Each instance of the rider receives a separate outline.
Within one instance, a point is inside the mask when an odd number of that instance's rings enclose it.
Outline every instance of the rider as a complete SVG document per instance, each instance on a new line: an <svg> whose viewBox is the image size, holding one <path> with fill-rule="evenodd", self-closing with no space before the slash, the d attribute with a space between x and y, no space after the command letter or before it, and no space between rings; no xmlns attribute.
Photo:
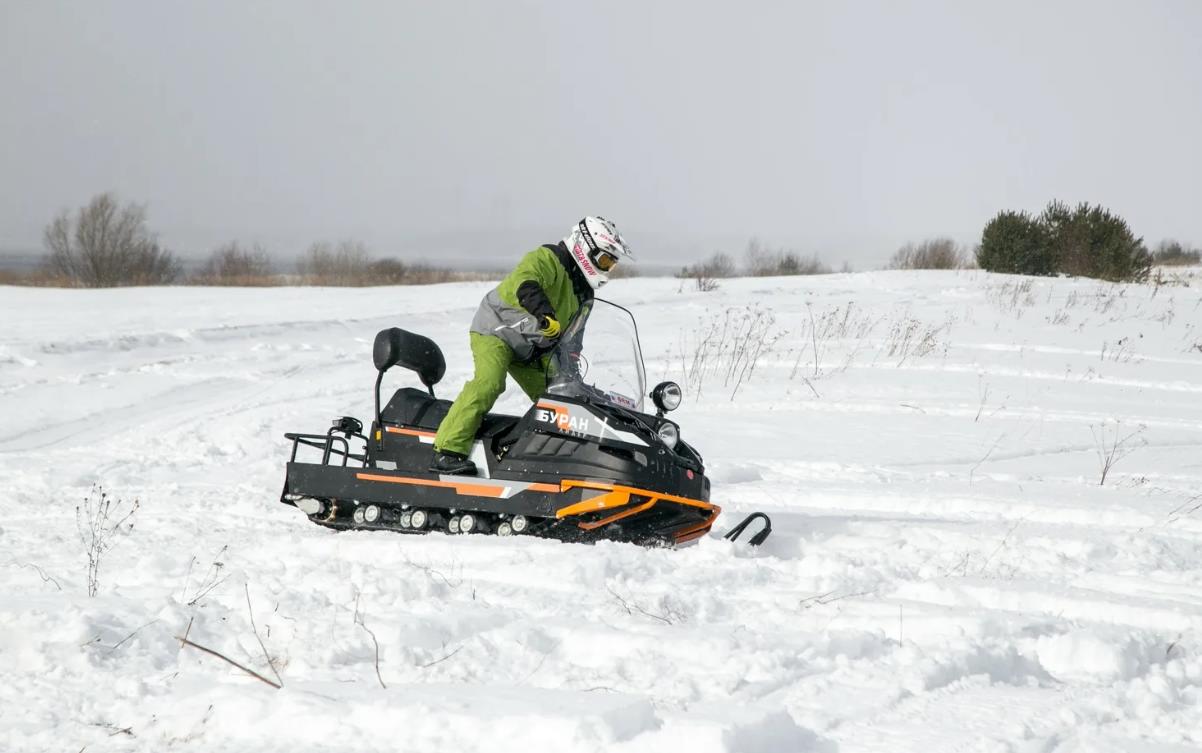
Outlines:
<svg viewBox="0 0 1202 753"><path fill-rule="evenodd" d="M569 326L582 304L593 299L594 291L606 283L615 265L623 259L632 259L631 251L613 223L595 215L580 220L560 243L543 245L525 255L514 270L484 297L471 324L469 337L474 364L474 376L463 388L439 426L434 442L435 455L429 470L436 473L474 475L477 467L468 457L483 417L504 390L506 372L533 401L545 391L547 358L561 332Z"/></svg>

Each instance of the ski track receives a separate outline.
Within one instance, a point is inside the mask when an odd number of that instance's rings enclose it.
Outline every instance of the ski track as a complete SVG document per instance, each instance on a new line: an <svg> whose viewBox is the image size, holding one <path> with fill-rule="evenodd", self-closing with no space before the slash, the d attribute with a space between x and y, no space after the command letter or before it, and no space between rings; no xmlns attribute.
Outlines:
<svg viewBox="0 0 1202 753"><path fill-rule="evenodd" d="M449 362L440 394L451 396L471 371L463 330L486 283L347 291L334 289L53 291L0 287L0 319L23 323L0 334L0 589L0 751L490 750L625 751L1202 751L1202 400L1202 358L1182 354L1197 336L1198 290L1037 279L1017 295L1018 278L965 272L832 275L814 278L726 280L712 294L687 291L676 280L624 279L605 291L639 315L649 380L665 374L687 385L681 431L705 456L724 515L712 536L678 552L617 545L573 546L535 540L326 532L277 501L288 449L283 431L321 431L334 415L370 416L371 337L385 326L407 326L440 342ZM750 305L772 308L782 339L735 395L711 374L697 393L680 370L679 342L717 312ZM96 481L142 507L102 563L99 596L87 598L75 507ZM879 325L865 337L830 340L808 385L792 373L806 346L808 319L850 302ZM889 326L905 317L941 329L942 346L923 356L887 356ZM280 692L175 640L182 634L273 677L249 622L248 592L259 634L285 682ZM759 550L723 541L718 533L753 509L772 514L775 534ZM1119 438L1139 429L1101 486L1096 432ZM511 389L496 409L521 412L528 403ZM1122 338L1133 344L1116 359L1100 357Z"/></svg>

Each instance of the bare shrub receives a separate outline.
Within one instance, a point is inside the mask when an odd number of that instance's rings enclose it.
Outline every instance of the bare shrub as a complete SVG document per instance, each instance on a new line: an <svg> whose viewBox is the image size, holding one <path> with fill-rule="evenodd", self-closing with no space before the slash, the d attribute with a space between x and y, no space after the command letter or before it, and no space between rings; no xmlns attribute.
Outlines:
<svg viewBox="0 0 1202 753"><path fill-rule="evenodd" d="M489 275L475 272L454 270L422 263L410 264L391 257L371 261L367 267L366 279L354 284L369 285L407 285L430 284L458 281L492 279Z"/></svg>
<svg viewBox="0 0 1202 753"><path fill-rule="evenodd" d="M793 251L783 249L773 250L767 249L754 237L749 243L745 256L747 272L751 276L788 276L829 274L832 270L820 260L816 253L806 258Z"/></svg>
<svg viewBox="0 0 1202 753"><path fill-rule="evenodd" d="M466 270L457 270L420 263L408 265L406 277L403 284L417 285L424 284L434 284L448 282L493 280L504 276L504 272L494 273Z"/></svg>
<svg viewBox="0 0 1202 753"><path fill-rule="evenodd" d="M941 237L927 240L917 244L908 243L897 250L891 258L887 266L888 269L903 270L914 270L925 269L948 270L962 269L968 266L968 252L949 238Z"/></svg>
<svg viewBox="0 0 1202 753"><path fill-rule="evenodd" d="M909 358L922 358L941 348L946 352L947 344L942 338L950 327L947 323L939 325L928 325L906 313L894 323L881 350L886 357L898 357L897 367L902 366Z"/></svg>
<svg viewBox="0 0 1202 753"><path fill-rule="evenodd" d="M789 379L795 379L800 373L804 361L813 364L811 377L817 378L823 375L822 363L830 348L837 343L854 342L838 366L837 371L844 371L849 368L870 334L879 322L873 320L862 308L857 308L854 302L849 302L844 306L837 306L823 311L816 316L811 305L807 303L807 318L799 329L800 346Z"/></svg>
<svg viewBox="0 0 1202 753"><path fill-rule="evenodd" d="M98 593L100 568L103 556L115 543L115 536L120 533L128 534L133 528L130 520L141 504L136 499L130 504L109 496L100 485L94 485L80 504L76 506L77 531L87 557L87 581L88 595L93 598Z"/></svg>
<svg viewBox="0 0 1202 753"><path fill-rule="evenodd" d="M1171 266L1178 265L1182 266L1202 264L1202 250L1186 248L1183 244L1175 240L1167 239L1160 242L1153 254L1153 263L1158 265Z"/></svg>
<svg viewBox="0 0 1202 753"><path fill-rule="evenodd" d="M371 256L365 245L360 242L347 240L334 245L324 242L314 243L306 251L297 266L297 271L306 284L318 285L359 286L371 284Z"/></svg>
<svg viewBox="0 0 1202 753"><path fill-rule="evenodd" d="M1140 436L1147 428L1143 424L1124 434L1120 420L1112 421L1090 426L1095 444L1095 451L1099 460L1101 472L1099 484L1103 486L1109 473L1118 462L1147 443Z"/></svg>
<svg viewBox="0 0 1202 753"><path fill-rule="evenodd" d="M1109 285L1101 285L1088 297L1092 300L1094 312L1105 315L1115 308L1126 308L1126 288L1120 285L1111 284Z"/></svg>
<svg viewBox="0 0 1202 753"><path fill-rule="evenodd" d="M1103 342L1100 352L1100 360L1104 362L1108 360L1118 363L1129 363L1136 357L1131 346L1130 336L1119 338L1116 342L1112 343L1108 341Z"/></svg>
<svg viewBox="0 0 1202 753"><path fill-rule="evenodd" d="M279 280L274 277L275 271L274 265L266 249L258 244L248 248L243 247L236 241L232 241L215 249L193 278L194 283L208 285L245 286L279 284Z"/></svg>
<svg viewBox="0 0 1202 753"><path fill-rule="evenodd" d="M395 285L407 283L410 271L409 266L396 258L385 258L372 261L368 264L368 272L372 280L371 284L382 285Z"/></svg>
<svg viewBox="0 0 1202 753"><path fill-rule="evenodd" d="M85 287L107 287L129 285L151 285L172 283L181 275L182 266L173 254L160 246L155 235L146 230L146 212L144 206L132 203L120 207L115 193L104 193L95 197L72 217L68 211L61 212L44 230L44 244L48 252L46 263L50 273Z"/></svg>
<svg viewBox="0 0 1202 753"><path fill-rule="evenodd" d="M775 315L772 310L752 306L744 308L729 308L703 322L699 332L693 337L684 336L680 350L684 388L699 397L707 379L721 377L723 387L731 389L730 399L733 400L741 386L750 381L761 358L772 352L777 342L786 333L773 330Z"/></svg>
<svg viewBox="0 0 1202 753"><path fill-rule="evenodd" d="M986 299L1004 311L1014 313L1020 318L1024 309L1035 304L1032 279L1022 279L989 286L986 290Z"/></svg>
<svg viewBox="0 0 1202 753"><path fill-rule="evenodd" d="M716 290L719 286L718 280L733 277L736 273L736 269L733 259L728 255L722 252L716 252L706 260L693 265L683 267L676 276L682 279L694 279L698 291L707 292Z"/></svg>
<svg viewBox="0 0 1202 753"><path fill-rule="evenodd" d="M48 264L44 263L39 267L28 271L14 269L0 270L0 285L8 285L32 287L69 287L75 285L75 282L53 271Z"/></svg>
<svg viewBox="0 0 1202 753"><path fill-rule="evenodd" d="M192 568L196 561L195 555L191 558L183 589L180 598L189 606L194 606L205 598L213 591L224 583L231 575L227 572L223 572L224 564L221 557L228 551L228 545L223 545L214 557L212 563L196 587L195 593L191 596L188 595Z"/></svg>
<svg viewBox="0 0 1202 753"><path fill-rule="evenodd" d="M354 241L343 241L335 246L328 243L316 243L310 246L296 266L304 284L330 286L362 286L427 284L460 281L495 279L496 275L481 272L453 270L424 263L409 263L391 257L374 260L364 244Z"/></svg>
<svg viewBox="0 0 1202 753"><path fill-rule="evenodd" d="M1162 287L1182 287L1186 288L1191 287L1192 276L1188 270L1182 271L1167 271L1161 267L1157 267L1149 278L1148 282L1152 287L1152 292L1151 297L1155 297Z"/></svg>

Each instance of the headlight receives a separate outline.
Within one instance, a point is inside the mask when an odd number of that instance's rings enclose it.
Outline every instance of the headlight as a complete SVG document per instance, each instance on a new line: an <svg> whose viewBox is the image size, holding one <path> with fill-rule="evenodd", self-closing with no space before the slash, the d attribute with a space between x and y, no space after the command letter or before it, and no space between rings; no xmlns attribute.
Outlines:
<svg viewBox="0 0 1202 753"><path fill-rule="evenodd" d="M667 412L677 409L682 401L682 391L679 385L673 382L663 382L656 386L651 394L652 400L659 410Z"/></svg>
<svg viewBox="0 0 1202 753"><path fill-rule="evenodd" d="M671 422L665 421L659 427L657 432L660 440L670 449L674 449L679 439L679 431L677 426Z"/></svg>

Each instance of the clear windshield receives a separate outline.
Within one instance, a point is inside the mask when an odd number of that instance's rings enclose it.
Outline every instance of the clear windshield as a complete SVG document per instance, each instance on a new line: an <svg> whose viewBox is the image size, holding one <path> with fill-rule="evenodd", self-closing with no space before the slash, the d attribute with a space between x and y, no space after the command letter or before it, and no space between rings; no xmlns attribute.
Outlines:
<svg viewBox="0 0 1202 753"><path fill-rule="evenodd" d="M570 326L565 330L552 354L548 370L548 393L568 396L585 397L610 403L624 408L642 412L645 390L645 372L635 323L631 314L625 309L600 299L584 304Z"/></svg>

